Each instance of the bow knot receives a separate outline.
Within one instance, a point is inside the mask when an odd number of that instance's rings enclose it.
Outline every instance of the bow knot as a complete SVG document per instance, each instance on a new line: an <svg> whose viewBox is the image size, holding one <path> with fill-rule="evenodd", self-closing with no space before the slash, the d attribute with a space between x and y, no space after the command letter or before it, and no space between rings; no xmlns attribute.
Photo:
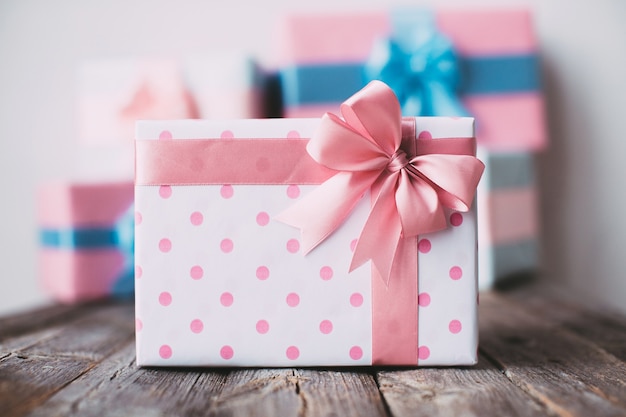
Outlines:
<svg viewBox="0 0 626 417"><path fill-rule="evenodd" d="M394 153L390 159L387 169L391 172L397 172L406 167L409 163L406 152L400 149Z"/></svg>
<svg viewBox="0 0 626 417"><path fill-rule="evenodd" d="M443 229L447 226L444 207L462 211L468 211L484 166L474 156L449 154L452 152L412 156L402 149L402 117L399 103L392 90L382 82L373 81L341 105L342 118L327 113L322 119L318 130L308 143L307 150L316 162L339 172L278 216L278 220L301 229L303 251L307 253L327 238L346 218L366 191L370 190L373 197L371 210L356 245L350 269L354 269L371 259L375 268L387 283L394 265L403 260L398 255L405 240L421 234ZM440 145L445 149L447 140L439 140Z"/></svg>

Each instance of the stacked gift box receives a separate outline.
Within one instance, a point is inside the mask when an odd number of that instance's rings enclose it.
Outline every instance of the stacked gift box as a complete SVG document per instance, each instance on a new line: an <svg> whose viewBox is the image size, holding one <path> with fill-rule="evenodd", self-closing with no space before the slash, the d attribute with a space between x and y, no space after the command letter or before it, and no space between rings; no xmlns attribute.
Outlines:
<svg viewBox="0 0 626 417"><path fill-rule="evenodd" d="M72 177L80 180L51 181L39 184L38 205L40 276L43 289L56 300L68 303L109 296L130 297L134 290L133 241L134 226L133 191L135 123L141 119L250 118L263 117L264 77L258 65L249 57L241 53L218 53L192 56L182 59L114 59L89 61L80 66L77 76L77 134L79 142L75 149L76 159Z"/></svg>
<svg viewBox="0 0 626 417"><path fill-rule="evenodd" d="M538 239L539 235L537 195L532 155L546 147L546 138L536 43L530 13L525 10L443 10L401 9L387 13L313 14L289 15L282 21L279 45L284 115L288 117L314 117L329 111L337 111L340 103L372 79L381 79L392 87L402 102L404 115L443 116L475 116L479 151L487 166L485 177L479 188L479 224L480 288L489 288L495 282L539 267Z"/></svg>

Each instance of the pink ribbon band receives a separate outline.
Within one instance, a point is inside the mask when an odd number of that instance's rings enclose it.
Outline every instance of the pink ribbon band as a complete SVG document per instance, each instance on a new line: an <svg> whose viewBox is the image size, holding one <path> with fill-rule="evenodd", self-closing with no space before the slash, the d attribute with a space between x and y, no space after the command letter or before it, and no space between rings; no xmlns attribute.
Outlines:
<svg viewBox="0 0 626 417"><path fill-rule="evenodd" d="M142 185L260 184L321 184L338 172L314 162L305 149L309 139L187 139L165 140L135 140L136 164L135 185ZM447 138L414 141L418 154L438 153L443 154L475 155L476 142L475 138Z"/></svg>
<svg viewBox="0 0 626 417"><path fill-rule="evenodd" d="M308 139L295 139L277 138L275 139L210 139L136 140L136 185L190 185L213 184L261 184L272 185L289 184L316 185L325 182L338 172L323 166L314 161L306 151ZM418 155L435 153L442 154L475 155L476 142L474 138L447 138L412 141Z"/></svg>
<svg viewBox="0 0 626 417"><path fill-rule="evenodd" d="M321 184L337 173L334 170L321 166L310 157L306 150L308 140L304 139L214 139L174 140L136 140L136 185L190 185L213 184Z"/></svg>

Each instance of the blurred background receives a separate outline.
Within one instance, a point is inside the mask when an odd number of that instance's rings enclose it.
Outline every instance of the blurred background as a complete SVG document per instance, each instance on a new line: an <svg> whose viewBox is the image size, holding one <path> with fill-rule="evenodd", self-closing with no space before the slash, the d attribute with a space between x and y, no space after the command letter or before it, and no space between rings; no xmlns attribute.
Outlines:
<svg viewBox="0 0 626 417"><path fill-rule="evenodd" d="M532 11L534 28L538 40L548 128L549 147L538 155L536 172L539 189L541 233L541 266L539 279L548 281L580 298L584 302L626 312L626 216L621 212L626 202L626 143L623 124L626 119L626 3L621 0L482 1L474 0L405 1L395 0L360 0L297 2L284 0L211 2L196 0L165 1L147 0L97 2L73 0L1 0L0 5L0 153L0 316L50 302L38 281L36 188L49 179L82 179L107 175L124 177L130 172L118 172L101 161L128 161L129 155L103 147L78 145L80 71L85 62L95 60L169 57L179 59L210 53L237 53L254 55L266 69L276 65L276 24L285 13L381 10L394 6L419 5L450 8L527 7Z"/></svg>

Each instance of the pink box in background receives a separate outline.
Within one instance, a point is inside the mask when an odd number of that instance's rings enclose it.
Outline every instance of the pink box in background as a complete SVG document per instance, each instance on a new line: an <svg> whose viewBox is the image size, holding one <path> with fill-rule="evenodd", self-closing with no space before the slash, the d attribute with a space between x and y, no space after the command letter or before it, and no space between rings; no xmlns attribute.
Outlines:
<svg viewBox="0 0 626 417"><path fill-rule="evenodd" d="M135 121L142 119L233 118L253 118L262 116L262 77L259 69L249 57L236 53L216 53L185 58L181 60L165 59L134 59L85 62L79 70L78 85L78 135L81 142L102 145L120 144L131 145L134 138Z"/></svg>
<svg viewBox="0 0 626 417"><path fill-rule="evenodd" d="M133 295L133 214L132 210L133 198L133 182L107 183L57 183L41 184L38 191L38 219L40 238L39 262L40 266L40 281L46 292L58 301L69 303L99 298L112 295L127 297Z"/></svg>
<svg viewBox="0 0 626 417"><path fill-rule="evenodd" d="M368 262L348 273L350 260L372 206L369 197L361 198L342 225L305 257L302 252L306 243L299 230L274 219L277 215L320 188L321 179L308 176L334 176L311 160L304 148L324 119L272 119L225 121L146 121L138 123L135 195L136 219L136 272L137 362L140 366L340 366L380 364L411 365L467 365L477 363L476 217L473 207L465 212L444 208L442 230L405 239L416 245L403 254L416 260L401 267L415 272L391 276L388 287ZM414 132L405 137L407 146L422 148L447 142L449 138L473 138L473 118L416 118Z"/></svg>
<svg viewBox="0 0 626 417"><path fill-rule="evenodd" d="M479 194L480 289L485 289L514 275L535 270L540 266L538 206L533 159L533 153L545 149L547 139L536 43L530 13L526 10L507 9L463 10L426 10L409 8L383 13L361 13L317 15L288 15L283 22L281 41L281 74L286 116L315 116L325 111L335 111L339 103L368 80L368 66L383 59L387 66L378 75L396 87L396 93L408 90L442 101L441 93L457 93L466 111L476 118L477 138L487 169ZM455 81L449 72L438 72L431 67L450 63L445 47L450 45L458 58L457 90L447 89L441 79L450 81L448 87ZM444 106L429 109L435 116L454 115L454 109ZM410 54L415 39L426 39Z"/></svg>
<svg viewBox="0 0 626 417"><path fill-rule="evenodd" d="M440 34L451 41L453 51L459 59L458 71L461 75L456 89L465 108L476 119L478 143L490 149L536 151L546 146L543 105L536 44L531 17L527 10L429 10L410 8L377 13L313 14L293 14L285 17L278 40L284 104L286 117L314 117L329 111L335 112L341 102L365 85L369 79L366 63L372 61L373 52L381 40L391 38L401 49L408 44L407 50L414 46L415 39L432 37L433 42L425 42L412 55L394 50L376 53L388 56L393 63L380 78L392 86L401 98L404 91L408 94L424 88L424 83L434 80L436 85L432 93L438 95L450 86L440 83L441 79L453 78L447 73L439 74L427 63L432 59L432 65L439 65L434 58L442 55ZM413 113L404 114L444 116L460 115L447 112ZM416 86L416 77L422 77Z"/></svg>

